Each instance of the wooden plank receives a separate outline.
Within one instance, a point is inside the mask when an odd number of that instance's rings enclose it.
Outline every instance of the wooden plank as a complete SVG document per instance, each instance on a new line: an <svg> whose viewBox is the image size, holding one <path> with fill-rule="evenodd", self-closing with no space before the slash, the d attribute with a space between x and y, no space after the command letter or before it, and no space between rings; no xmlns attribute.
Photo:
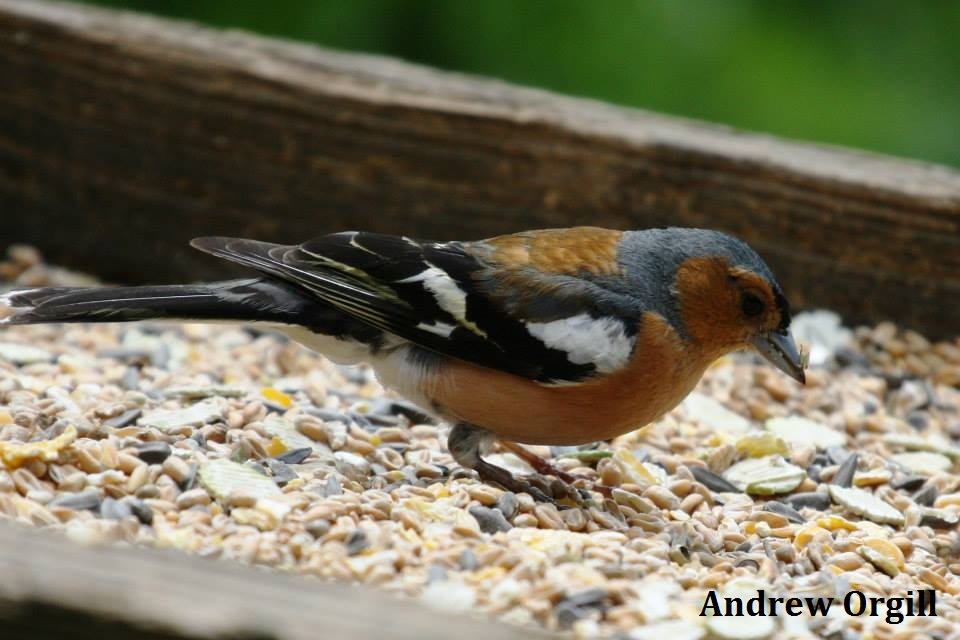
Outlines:
<svg viewBox="0 0 960 640"><path fill-rule="evenodd" d="M399 639L520 640L556 637L546 632L481 621L429 610L415 603L356 586L332 583L183 554L167 550L79 546L55 534L0 521L0 625L4 637L58 640L81 638L138 639L227 637L243 639L308 640L323 638L354 640Z"/></svg>
<svg viewBox="0 0 960 640"><path fill-rule="evenodd" d="M837 308L852 323L890 318L935 336L956 334L960 321L960 173L950 169L840 149L793 142L433 70L384 58L336 53L309 46L90 7L31 0L0 0L0 208L0 238L34 242L56 261L120 281L167 281L224 275L227 267L186 248L189 237L210 234L248 235L278 241L295 241L334 230L361 228L444 239L480 237L524 228L589 224L625 228L671 225L716 227L740 235L768 258L796 305Z"/></svg>

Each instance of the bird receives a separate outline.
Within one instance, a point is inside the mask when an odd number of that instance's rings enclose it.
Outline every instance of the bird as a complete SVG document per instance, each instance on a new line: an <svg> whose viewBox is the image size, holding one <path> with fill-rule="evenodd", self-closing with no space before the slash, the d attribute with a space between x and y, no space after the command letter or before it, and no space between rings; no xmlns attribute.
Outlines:
<svg viewBox="0 0 960 640"><path fill-rule="evenodd" d="M571 484L575 479L520 445L579 445L610 439L652 423L680 403L693 389L712 362L733 351L750 348L802 385L805 363L790 330L791 312L785 294L765 261L745 242L716 230L670 227L627 231L585 226L525 231L479 240L434 242L364 231L337 232L292 245L229 237L203 237L192 240L192 247L256 271L256 277L198 284L14 290L0 297L9 312L0 325L77 322L121 322L154 319L251 323L281 333L339 364L370 363L380 382L450 426L448 448L455 461L489 483L551 501L542 486L483 459L497 441L530 462L535 471Z"/></svg>

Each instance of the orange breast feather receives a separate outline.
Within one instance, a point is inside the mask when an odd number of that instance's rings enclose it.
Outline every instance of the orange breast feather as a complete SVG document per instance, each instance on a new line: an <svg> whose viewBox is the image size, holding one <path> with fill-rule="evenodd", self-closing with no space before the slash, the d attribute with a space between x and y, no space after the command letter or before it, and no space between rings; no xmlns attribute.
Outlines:
<svg viewBox="0 0 960 640"><path fill-rule="evenodd" d="M622 370L576 385L550 386L460 361L452 361L445 367L442 379L425 380L423 388L447 419L467 422L487 429L506 439L528 444L556 444L573 445L611 438L650 423L678 404L695 386L710 362L709 358L689 348L661 316L648 313L642 319L633 358Z"/></svg>

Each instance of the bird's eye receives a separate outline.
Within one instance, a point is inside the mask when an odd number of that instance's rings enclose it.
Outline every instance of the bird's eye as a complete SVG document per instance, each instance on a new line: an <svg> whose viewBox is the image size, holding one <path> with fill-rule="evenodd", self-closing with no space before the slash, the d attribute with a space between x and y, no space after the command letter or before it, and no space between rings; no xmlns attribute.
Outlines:
<svg viewBox="0 0 960 640"><path fill-rule="evenodd" d="M744 293L741 303L741 309L745 315L750 317L760 315L764 310L764 303L760 298L753 294L749 293Z"/></svg>

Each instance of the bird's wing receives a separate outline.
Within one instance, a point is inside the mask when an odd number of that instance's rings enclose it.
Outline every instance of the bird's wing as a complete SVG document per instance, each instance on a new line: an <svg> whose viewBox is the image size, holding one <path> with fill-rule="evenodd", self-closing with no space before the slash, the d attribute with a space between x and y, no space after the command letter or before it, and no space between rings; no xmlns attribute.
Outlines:
<svg viewBox="0 0 960 640"><path fill-rule="evenodd" d="M537 260L537 250L527 252L525 260L508 241L505 249L501 238L473 243L419 242L403 237L361 232L344 232L321 237L296 246L276 245L257 241L225 238L199 238L192 243L195 247L294 284L351 317L441 354L547 383L575 383L621 368L630 358L641 311L629 296L610 287L588 256L565 261ZM597 258L609 267L609 259Z"/></svg>

